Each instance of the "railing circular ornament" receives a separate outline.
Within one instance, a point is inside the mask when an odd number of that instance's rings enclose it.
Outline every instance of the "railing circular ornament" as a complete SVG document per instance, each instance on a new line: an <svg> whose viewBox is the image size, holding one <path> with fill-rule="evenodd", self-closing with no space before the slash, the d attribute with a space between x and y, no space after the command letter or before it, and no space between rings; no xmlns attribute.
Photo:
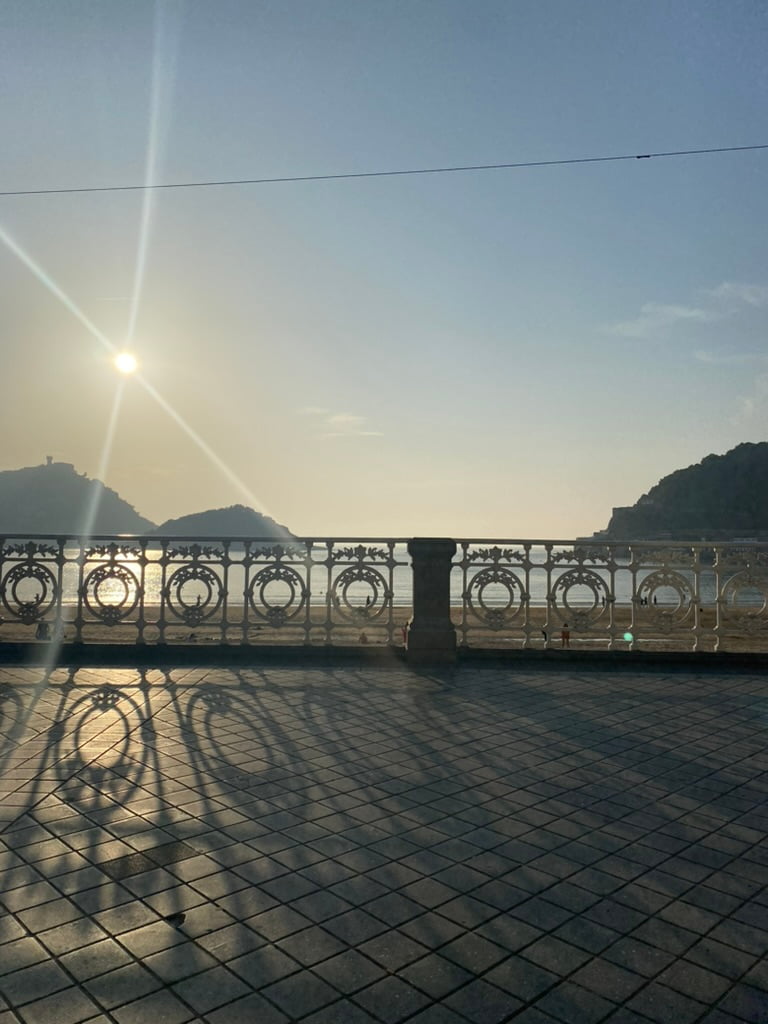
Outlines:
<svg viewBox="0 0 768 1024"><path fill-rule="evenodd" d="M551 605L552 609L561 621L576 629L584 630L590 628L605 613L611 599L607 583L598 573L586 568L576 568L564 572L556 579L552 587ZM570 603L569 594L574 587L585 588L591 593L591 600L585 605L578 606Z"/></svg>
<svg viewBox="0 0 768 1024"><path fill-rule="evenodd" d="M722 589L720 601L723 624L731 627L736 626L746 634L755 634L768 628L768 573L745 570L731 577ZM760 604L742 605L738 603L743 594L748 591L757 592L762 600Z"/></svg>
<svg viewBox="0 0 768 1024"><path fill-rule="evenodd" d="M246 598L249 606L254 613L274 627L279 628L297 616L305 607L308 597L306 585L298 572L283 563L264 567L254 575L246 592ZM282 584L287 590L287 598L278 604L268 594L269 589L275 589L274 584Z"/></svg>
<svg viewBox="0 0 768 1024"><path fill-rule="evenodd" d="M669 569L659 569L646 576L637 588L636 601L639 606L637 610L642 619L665 632L682 625L690 617L697 598L688 580L679 573ZM663 605L657 603L660 590L673 591L677 601L670 606L666 600Z"/></svg>
<svg viewBox="0 0 768 1024"><path fill-rule="evenodd" d="M221 579L207 566L197 564L179 567L168 578L162 593L172 614L183 621L188 627L195 627L216 613L223 600L224 591Z"/></svg>
<svg viewBox="0 0 768 1024"><path fill-rule="evenodd" d="M6 573L0 585L3 604L9 613L26 625L32 624L42 619L54 604L57 594L56 580L52 572L43 564L17 564ZM35 593L30 593L32 584L28 581L34 581ZM40 587L39 593L35 585Z"/></svg>
<svg viewBox="0 0 768 1024"><path fill-rule="evenodd" d="M105 625L112 626L118 623L134 609L139 600L140 588L139 581L133 572L123 565L101 565L90 571L85 578L82 585L82 597L85 608Z"/></svg>
<svg viewBox="0 0 768 1024"><path fill-rule="evenodd" d="M527 595L524 587L518 576L510 570L502 567L489 567L478 572L473 576L465 596L468 611L483 622L486 627L493 630L500 630L512 623L520 616L527 604ZM498 600L491 603L485 589L493 587L496 593L499 586L506 591L506 603L500 605Z"/></svg>
<svg viewBox="0 0 768 1024"><path fill-rule="evenodd" d="M391 603L392 594L383 575L375 568L363 564L346 568L336 576L330 589L330 595L333 606L344 619L357 622L373 620L381 616ZM364 604L354 603L352 599L356 595L360 599L358 584L363 584L367 591ZM358 593L354 595L350 588L354 587Z"/></svg>

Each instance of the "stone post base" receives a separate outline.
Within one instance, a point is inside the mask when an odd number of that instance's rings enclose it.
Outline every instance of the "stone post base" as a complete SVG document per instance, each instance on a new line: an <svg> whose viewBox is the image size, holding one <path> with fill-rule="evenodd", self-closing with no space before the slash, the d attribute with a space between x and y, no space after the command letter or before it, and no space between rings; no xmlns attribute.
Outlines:
<svg viewBox="0 0 768 1024"><path fill-rule="evenodd" d="M453 540L417 538L409 542L408 549L412 559L413 579L413 616L408 626L406 646L408 662L413 664L450 663L456 659L456 634L450 615L450 582L451 560L456 550L456 544Z"/></svg>

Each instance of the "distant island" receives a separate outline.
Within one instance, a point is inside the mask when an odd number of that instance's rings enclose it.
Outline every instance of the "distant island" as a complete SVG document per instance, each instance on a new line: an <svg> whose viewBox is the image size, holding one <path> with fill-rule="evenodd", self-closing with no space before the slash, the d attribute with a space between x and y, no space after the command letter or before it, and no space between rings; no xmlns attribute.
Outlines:
<svg viewBox="0 0 768 1024"><path fill-rule="evenodd" d="M155 526L150 520L142 516L113 490L102 483L77 472L72 464L54 461L49 456L46 463L38 466L0 472L0 532L7 534L48 534L78 536L86 527L86 517L91 508L96 512L89 533L94 534L141 534Z"/></svg>
<svg viewBox="0 0 768 1024"><path fill-rule="evenodd" d="M723 455L710 454L699 463L677 471L663 478L631 506L615 507L607 528L594 534L592 540L706 540L710 541L749 540L768 541L768 442L741 444Z"/></svg>
<svg viewBox="0 0 768 1024"><path fill-rule="evenodd" d="M21 536L39 534L62 536L79 536L86 530L90 535L143 534L191 538L212 537L223 538L233 536L290 540L294 537L286 527L244 505L209 510L169 520L158 527L106 485L77 472L73 464L55 461L49 456L44 464L15 470L0 471L0 534ZM89 526L86 520L90 511L94 520Z"/></svg>
<svg viewBox="0 0 768 1024"><path fill-rule="evenodd" d="M237 504L232 506L202 512L168 520L150 532L159 536L188 537L243 537L266 538L286 541L295 539L287 528L247 506Z"/></svg>

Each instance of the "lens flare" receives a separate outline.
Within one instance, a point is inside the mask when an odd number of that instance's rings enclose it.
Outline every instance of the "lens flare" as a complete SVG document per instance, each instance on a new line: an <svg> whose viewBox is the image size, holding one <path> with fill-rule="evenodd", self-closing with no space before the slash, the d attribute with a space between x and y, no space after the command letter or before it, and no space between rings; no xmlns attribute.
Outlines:
<svg viewBox="0 0 768 1024"><path fill-rule="evenodd" d="M626 642L630 643L632 642L634 638L632 633L630 632L625 632L623 636L623 638Z"/></svg>
<svg viewBox="0 0 768 1024"><path fill-rule="evenodd" d="M36 263L11 237L0 225L0 240L35 276L48 291L60 300L63 304L113 356L115 368L124 374L129 375L138 371L138 361L129 353L122 353L115 357L116 348L113 343L93 324L41 266ZM264 515L269 516L269 511L227 464L180 415L176 410L141 374L137 372L137 381L164 410L183 430L199 449L246 498L249 504ZM127 356L132 362L121 365Z"/></svg>
<svg viewBox="0 0 768 1024"><path fill-rule="evenodd" d="M118 371L125 375L129 375L135 372L138 367L138 362L135 356L129 352L122 352L114 357L114 364Z"/></svg>
<svg viewBox="0 0 768 1024"><path fill-rule="evenodd" d="M128 328L125 336L126 344L132 344L139 314L146 270L154 207L156 196L151 187L157 182L157 171L161 155L162 143L170 118L171 105L175 82L178 50L181 33L180 9L177 4L175 10L166 4L155 4L154 38L152 64L149 119L145 163L144 184L150 187L143 193L134 279L130 303Z"/></svg>

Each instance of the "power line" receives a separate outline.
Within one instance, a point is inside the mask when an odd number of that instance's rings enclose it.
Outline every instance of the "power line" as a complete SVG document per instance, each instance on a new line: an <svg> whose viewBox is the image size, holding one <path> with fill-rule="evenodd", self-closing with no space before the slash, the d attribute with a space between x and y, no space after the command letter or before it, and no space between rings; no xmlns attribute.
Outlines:
<svg viewBox="0 0 768 1024"><path fill-rule="evenodd" d="M260 178L193 181L153 184L103 186L0 191L0 197L111 192L118 192L237 186L316 181L324 181L417 175L423 175L542 167L653 159L760 150L768 149L768 144L632 154L488 164L389 170Z"/></svg>

